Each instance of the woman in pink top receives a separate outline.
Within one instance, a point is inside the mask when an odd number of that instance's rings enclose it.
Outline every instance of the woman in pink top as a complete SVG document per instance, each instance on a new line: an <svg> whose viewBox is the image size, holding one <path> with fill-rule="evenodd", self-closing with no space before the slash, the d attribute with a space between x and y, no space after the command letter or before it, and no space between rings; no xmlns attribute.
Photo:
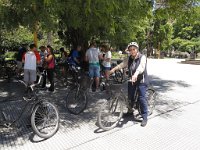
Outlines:
<svg viewBox="0 0 200 150"><path fill-rule="evenodd" d="M54 91L54 75L55 61L55 56L53 50L54 49L50 46L47 46L47 50L48 54L49 55L45 56L45 61L47 64L47 76L50 83L50 86L48 90L52 92Z"/></svg>

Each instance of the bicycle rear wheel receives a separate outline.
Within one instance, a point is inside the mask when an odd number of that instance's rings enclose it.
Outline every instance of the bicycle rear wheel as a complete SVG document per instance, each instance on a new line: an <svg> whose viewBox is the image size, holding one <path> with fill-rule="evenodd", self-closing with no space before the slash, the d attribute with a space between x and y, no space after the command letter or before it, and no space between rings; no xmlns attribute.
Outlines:
<svg viewBox="0 0 200 150"><path fill-rule="evenodd" d="M84 111L87 105L87 98L85 92L86 91L82 91L84 90L79 88L80 87L77 87L73 88L69 91L67 96L66 99L66 107L69 112L73 114L77 115Z"/></svg>
<svg viewBox="0 0 200 150"><path fill-rule="evenodd" d="M154 109L155 109L155 90L151 88L148 88L146 94L147 101L148 105L148 115L151 115L152 114Z"/></svg>
<svg viewBox="0 0 200 150"><path fill-rule="evenodd" d="M103 104L102 105L100 108L100 109L98 113L97 121L100 128L104 130L110 130L116 127L122 117L123 113L123 106L122 101L123 97L119 96L112 98Z"/></svg>
<svg viewBox="0 0 200 150"><path fill-rule="evenodd" d="M59 116L57 108L52 104L49 102L43 102L36 105L31 116L31 124L34 131L39 137L44 138L46 139L51 137L56 133L59 128Z"/></svg>

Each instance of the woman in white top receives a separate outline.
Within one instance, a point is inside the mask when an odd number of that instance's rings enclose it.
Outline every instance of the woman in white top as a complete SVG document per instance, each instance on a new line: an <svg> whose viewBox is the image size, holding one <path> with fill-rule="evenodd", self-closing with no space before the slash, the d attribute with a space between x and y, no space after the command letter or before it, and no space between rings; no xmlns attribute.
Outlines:
<svg viewBox="0 0 200 150"><path fill-rule="evenodd" d="M108 81L109 78L109 72L111 68L111 61L112 55L110 50L108 46L106 45L102 45L102 51L106 52L105 53L102 64L103 66L103 71L105 72L105 76Z"/></svg>

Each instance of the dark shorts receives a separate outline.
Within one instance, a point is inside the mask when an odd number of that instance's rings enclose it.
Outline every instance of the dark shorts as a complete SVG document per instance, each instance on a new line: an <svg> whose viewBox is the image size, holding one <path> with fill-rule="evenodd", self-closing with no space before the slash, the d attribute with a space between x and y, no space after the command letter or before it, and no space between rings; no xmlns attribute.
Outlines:
<svg viewBox="0 0 200 150"><path fill-rule="evenodd" d="M110 71L111 69L111 67L104 67L103 65L103 71Z"/></svg>

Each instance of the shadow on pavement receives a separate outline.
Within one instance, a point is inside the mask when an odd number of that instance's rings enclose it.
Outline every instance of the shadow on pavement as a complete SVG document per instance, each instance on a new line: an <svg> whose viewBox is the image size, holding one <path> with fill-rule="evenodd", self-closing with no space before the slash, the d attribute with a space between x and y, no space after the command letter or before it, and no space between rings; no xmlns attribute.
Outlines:
<svg viewBox="0 0 200 150"><path fill-rule="evenodd" d="M186 88L191 86L191 85L183 81L179 80L164 80L156 76L150 76L150 82L156 92L155 109L156 115L159 115L164 118L171 118L175 116L180 115L182 112L182 110L177 108L180 108L185 105L188 105L189 103L190 102L185 102L174 98L177 96L169 95L169 97L167 92L175 90L174 89L174 87L179 87ZM173 114L168 112L172 112L173 110Z"/></svg>
<svg viewBox="0 0 200 150"><path fill-rule="evenodd" d="M154 76L150 75L149 78L150 80L150 84L153 85L153 86L157 93L158 92L163 92L163 93L174 89L171 89L175 86L184 87L188 87L192 86L187 83L183 81L179 80L164 80L156 76Z"/></svg>
<svg viewBox="0 0 200 150"><path fill-rule="evenodd" d="M88 128L95 133L100 133L104 132L95 125L97 118L97 113L101 105L105 100L109 96L104 93L91 93L88 97L88 105L85 111L79 115L75 115L71 114L66 110L65 105L65 99L67 95L68 89L65 87L57 87L55 93L46 93L40 97L55 104L59 110L60 118L60 131L68 133L70 131L76 130L77 128L81 128L86 125L92 125ZM167 96L162 94L168 91L173 90L172 86L190 87L190 85L182 81L163 80L158 77L154 76L150 76L152 86L153 86L157 93L155 115L163 114L161 116L167 119L175 116L179 113L182 113L180 109L176 109L188 103L184 102L180 102ZM23 96L24 89L23 85L13 82L12 83L0 82L0 110L5 110L11 117L11 119L15 118L21 109L25 102L19 100ZM23 119L18 123L16 128L10 129L4 129L0 127L0 146L5 145L19 144L23 145L27 140L29 140L34 143L41 142L44 140L34 140L34 134L31 128L28 128L24 125L27 120ZM134 120L131 118L125 118L119 123L117 127L121 128L130 121ZM168 111L175 111L169 114ZM19 143L19 138L23 138L22 139Z"/></svg>

